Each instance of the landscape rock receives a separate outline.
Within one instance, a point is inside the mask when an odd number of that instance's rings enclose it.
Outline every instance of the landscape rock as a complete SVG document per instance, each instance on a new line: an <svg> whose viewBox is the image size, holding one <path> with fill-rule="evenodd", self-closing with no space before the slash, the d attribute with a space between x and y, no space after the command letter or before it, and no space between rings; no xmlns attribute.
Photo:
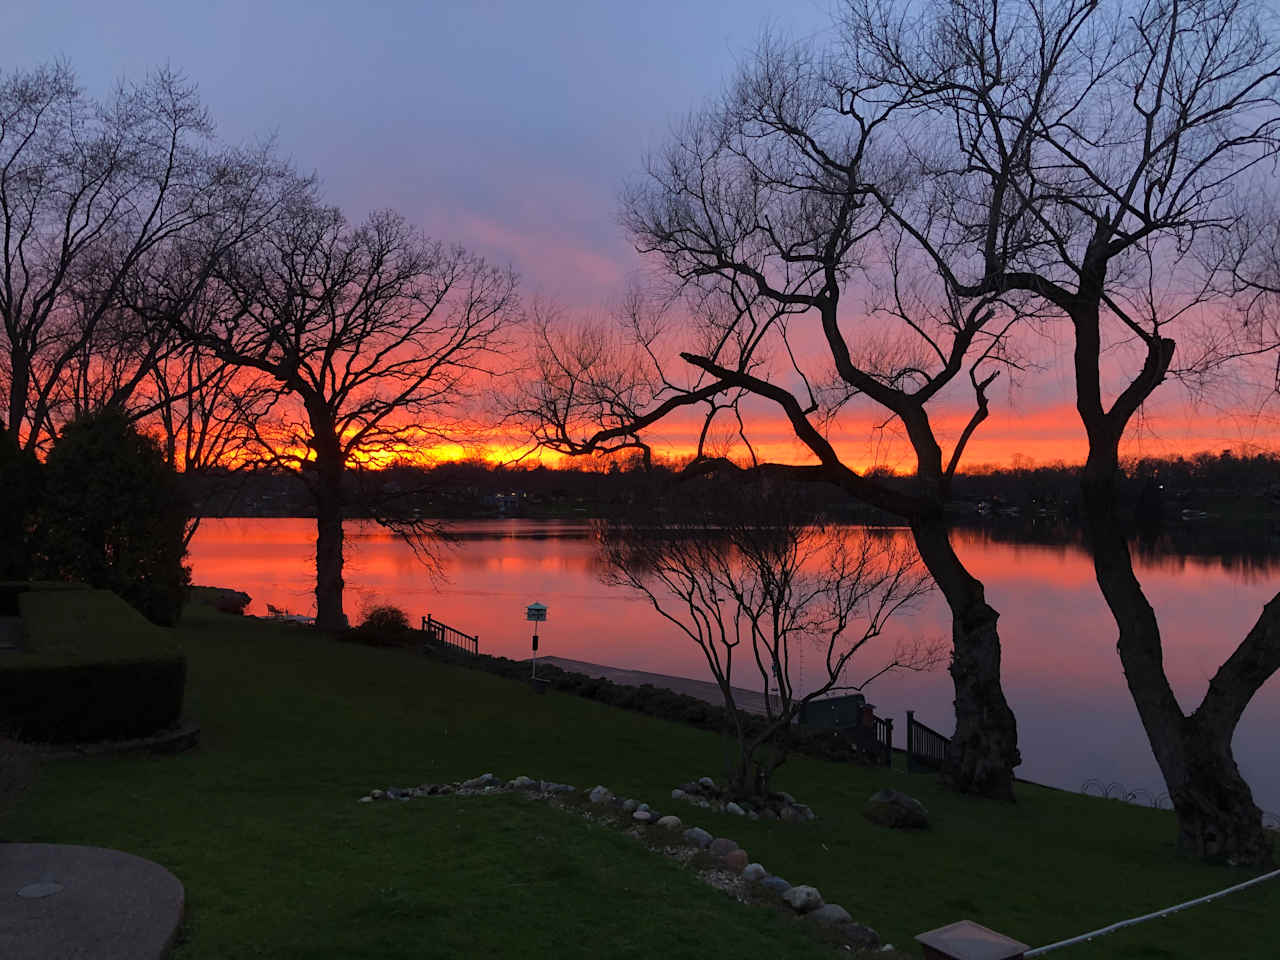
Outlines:
<svg viewBox="0 0 1280 960"><path fill-rule="evenodd" d="M370 795L366 795L359 798L358 803L368 803L373 802L374 798Z"/></svg>
<svg viewBox="0 0 1280 960"><path fill-rule="evenodd" d="M651 809L649 803L639 803L637 809L647 811Z"/></svg>
<svg viewBox="0 0 1280 960"><path fill-rule="evenodd" d="M891 828L919 829L929 827L928 810L917 800L902 792L889 788L885 788L872 795L864 805L863 814L871 822Z"/></svg>
<svg viewBox="0 0 1280 960"><path fill-rule="evenodd" d="M668 815L662 817L656 821L656 825L670 830L677 830L681 828L682 822L679 818L673 815Z"/></svg>
<svg viewBox="0 0 1280 960"><path fill-rule="evenodd" d="M777 795L785 804L790 805L796 804L795 798L787 792L779 791Z"/></svg>
<svg viewBox="0 0 1280 960"><path fill-rule="evenodd" d="M535 789L537 786L537 782L531 778L523 775L517 777L510 782L508 786L514 789L523 790Z"/></svg>
<svg viewBox="0 0 1280 960"><path fill-rule="evenodd" d="M541 781L541 788L544 792L555 793L573 793L575 789L574 785L548 781Z"/></svg>
<svg viewBox="0 0 1280 960"><path fill-rule="evenodd" d="M716 838L709 844L709 850L713 855L722 856L734 850L739 849L739 845L737 842L727 838Z"/></svg>
<svg viewBox="0 0 1280 960"><path fill-rule="evenodd" d="M699 827L692 827L684 832L683 836L686 841L706 850L712 843L714 838L710 833Z"/></svg>
<svg viewBox="0 0 1280 960"><path fill-rule="evenodd" d="M633 814L633 820L643 823L649 823L652 819L653 816L651 812L647 810L636 810Z"/></svg>
<svg viewBox="0 0 1280 960"><path fill-rule="evenodd" d="M881 943L878 933L872 928L864 924L854 922L841 925L838 931L845 943L855 950L873 950L879 947Z"/></svg>
<svg viewBox="0 0 1280 960"><path fill-rule="evenodd" d="M461 787L464 789L478 789L498 783L498 778L492 773L486 773L476 777L462 782Z"/></svg>
<svg viewBox="0 0 1280 960"><path fill-rule="evenodd" d="M780 876L770 876L763 878L760 882L760 886L780 895L784 894L792 888L791 884Z"/></svg>
<svg viewBox="0 0 1280 960"><path fill-rule="evenodd" d="M747 815L750 820L758 821L761 817L761 815L752 809Z"/></svg>
<svg viewBox="0 0 1280 960"><path fill-rule="evenodd" d="M591 789L588 796L589 801L594 804L606 803L614 799L614 794L606 787L602 785L598 785Z"/></svg>
<svg viewBox="0 0 1280 960"><path fill-rule="evenodd" d="M805 804L794 804L793 807L798 813L803 821L807 822L816 820L816 816L810 807Z"/></svg>
<svg viewBox="0 0 1280 960"><path fill-rule="evenodd" d="M369 795L372 799L376 800L384 798L385 794L382 790L378 789L374 789Z"/></svg>
<svg viewBox="0 0 1280 960"><path fill-rule="evenodd" d="M825 926L838 926L852 921L851 915L841 906L837 904L825 904L807 915L815 922Z"/></svg>
<svg viewBox="0 0 1280 960"><path fill-rule="evenodd" d="M745 880L752 882L756 882L762 880L767 876L767 872L761 864L757 863L749 863L742 871L742 875Z"/></svg>
<svg viewBox="0 0 1280 960"><path fill-rule="evenodd" d="M682 800L687 797L687 793L683 789L677 788L672 790L671 795L671 800Z"/></svg>
<svg viewBox="0 0 1280 960"><path fill-rule="evenodd" d="M725 808L726 812L734 815L745 816L745 810L740 805L735 802L729 802Z"/></svg>
<svg viewBox="0 0 1280 960"><path fill-rule="evenodd" d="M634 799L629 798L622 802L622 810L629 813L638 809L638 803Z"/></svg>
<svg viewBox="0 0 1280 960"><path fill-rule="evenodd" d="M721 859L725 866L739 873L747 866L749 859L747 852L742 849L735 849L723 855Z"/></svg>
<svg viewBox="0 0 1280 960"><path fill-rule="evenodd" d="M439 795L449 795L455 793L455 787L449 784L444 784L439 786L436 792Z"/></svg>
<svg viewBox="0 0 1280 960"><path fill-rule="evenodd" d="M698 784L703 789L714 791L716 788L714 781L709 777L703 777L699 779Z"/></svg>
<svg viewBox="0 0 1280 960"><path fill-rule="evenodd" d="M805 914L819 909L825 904L819 892L815 887L806 885L792 887L782 894L782 898L796 913Z"/></svg>

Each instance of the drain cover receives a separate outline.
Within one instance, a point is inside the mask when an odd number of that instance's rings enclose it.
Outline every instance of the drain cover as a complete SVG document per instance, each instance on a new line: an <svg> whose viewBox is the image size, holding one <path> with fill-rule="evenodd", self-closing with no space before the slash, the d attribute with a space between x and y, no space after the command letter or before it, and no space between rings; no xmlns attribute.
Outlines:
<svg viewBox="0 0 1280 960"><path fill-rule="evenodd" d="M59 893L64 889L63 885L53 882L42 882L27 885L17 891L17 896L31 899L47 897Z"/></svg>

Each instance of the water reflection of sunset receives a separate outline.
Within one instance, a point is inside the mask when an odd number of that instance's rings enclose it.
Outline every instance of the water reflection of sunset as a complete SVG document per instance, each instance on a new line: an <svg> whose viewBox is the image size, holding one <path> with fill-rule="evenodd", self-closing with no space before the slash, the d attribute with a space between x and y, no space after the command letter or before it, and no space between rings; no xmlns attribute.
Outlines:
<svg viewBox="0 0 1280 960"><path fill-rule="evenodd" d="M446 581L433 581L407 548L386 531L370 523L348 523L347 610L354 616L373 602L400 604L415 622L426 613L480 637L481 651L519 658L528 656L529 635L523 609L533 599L548 604L551 616L541 633L544 654L701 679L706 669L697 650L643 601L599 582L594 547L586 524L502 520L461 522L453 529L461 541L444 553ZM954 538L961 557L986 586L988 598L1000 613L1006 692L1018 716L1024 759L1021 775L1073 790L1091 776L1155 790L1161 782L1131 703L1115 649L1116 629L1098 591L1088 557L1076 546L997 543L982 532L957 531ZM1138 572L1163 626L1166 669L1184 708L1191 708L1203 694L1210 677L1250 627L1275 590L1275 576L1246 577L1209 558L1138 558ZM250 613L265 614L267 603L298 612L312 610L314 520L300 518L204 520L190 554L195 582L241 588L253 597ZM1272 731L1280 726L1280 681L1272 677L1245 714L1235 740L1237 758L1266 809L1280 810L1280 772ZM908 708L939 729L950 729L952 690L947 672L883 676L867 692L883 713L898 717ZM949 636L949 615L936 593L919 610L891 625L890 635ZM889 532L905 542L905 530Z"/></svg>

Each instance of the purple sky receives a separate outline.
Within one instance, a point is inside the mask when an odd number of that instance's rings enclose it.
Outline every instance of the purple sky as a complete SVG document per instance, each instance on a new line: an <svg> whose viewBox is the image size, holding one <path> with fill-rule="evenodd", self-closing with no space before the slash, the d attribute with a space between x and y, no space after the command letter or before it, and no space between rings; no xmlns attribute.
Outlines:
<svg viewBox="0 0 1280 960"><path fill-rule="evenodd" d="M658 0L654 2L313 2L45 2L16 4L7 14L0 52L8 70L62 57L72 65L91 92L104 92L119 77L140 77L149 68L168 63L197 83L225 138L239 140L271 133L300 168L320 173L328 196L357 221L371 208L394 207L440 238L459 241L495 259L514 262L527 289L585 305L610 298L636 261L615 221L618 188L638 167L645 151L659 146L672 121L716 91L766 24L804 35L827 24L826 0L782 4L753 0Z"/></svg>

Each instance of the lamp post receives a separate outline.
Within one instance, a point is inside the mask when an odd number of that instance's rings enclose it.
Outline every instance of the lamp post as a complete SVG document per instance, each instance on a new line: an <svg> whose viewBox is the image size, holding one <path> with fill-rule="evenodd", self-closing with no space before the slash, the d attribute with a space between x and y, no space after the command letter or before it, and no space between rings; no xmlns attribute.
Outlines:
<svg viewBox="0 0 1280 960"><path fill-rule="evenodd" d="M536 681L536 667L539 639L536 624L546 621L548 608L543 604L535 602L527 606L526 613L526 620L535 623L532 641L531 680Z"/></svg>

